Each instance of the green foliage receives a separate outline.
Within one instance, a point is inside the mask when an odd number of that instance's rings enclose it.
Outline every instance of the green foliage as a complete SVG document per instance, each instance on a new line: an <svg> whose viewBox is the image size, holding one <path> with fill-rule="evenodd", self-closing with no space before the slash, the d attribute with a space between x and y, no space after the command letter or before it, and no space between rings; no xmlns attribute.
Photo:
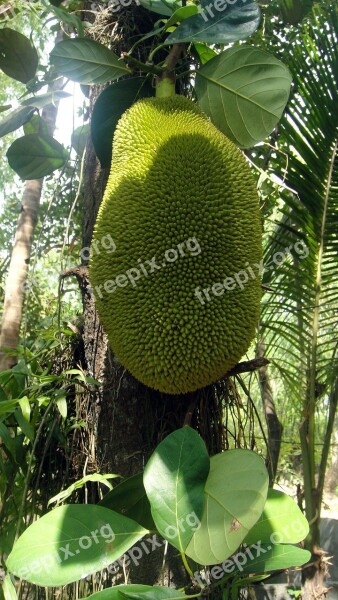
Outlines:
<svg viewBox="0 0 338 600"><path fill-rule="evenodd" d="M202 516L204 502L203 491L209 474L210 460L204 443L195 431L187 427L174 433L163 441L156 449L148 463L144 473L144 486L151 505L151 512L158 531L163 537L168 537L168 531L175 531L170 537L171 544L182 552L186 549L193 535L194 529ZM191 524L186 522L186 517L191 514L195 516ZM181 522L185 523L183 528Z"/></svg>
<svg viewBox="0 0 338 600"><path fill-rule="evenodd" d="M260 49L241 45L222 52L210 60L197 71L196 84L196 94L201 108L209 115L216 126L231 139L240 146L249 147L266 138L274 128L281 117L289 96L291 77L287 67L272 55Z"/></svg>
<svg viewBox="0 0 338 600"><path fill-rule="evenodd" d="M16 543L6 562L8 569L14 574L21 578L42 586L54 586L63 585L81 578L86 574L100 570L118 558L146 534L146 530L130 519L103 507L89 504L85 505L69 505L56 508L31 525L29 529L24 532ZM81 552L82 559L78 559Z"/></svg>
<svg viewBox="0 0 338 600"><path fill-rule="evenodd" d="M38 55L36 49L24 35L10 28L4 28L0 30L0 68L9 76L23 83L28 83L35 75L38 64Z"/></svg>
<svg viewBox="0 0 338 600"><path fill-rule="evenodd" d="M280 494L271 493L266 504L268 476L262 459L252 451L236 449L211 457L209 474L209 459L202 441L194 430L185 427L167 436L153 453L146 466L144 476L145 487L152 513L161 533L170 544L180 548L183 561L191 577L192 573L185 554L201 564L233 563L230 579L240 586L248 574L263 574L267 571L303 564L311 557L307 551L281 542L294 540L293 533L275 539L280 530L285 533L286 522L282 512L281 520L277 517L278 507L291 509L292 516L301 523L297 540L306 529L298 506ZM43 586L63 585L102 568L133 547L148 531L128 517L111 509L114 493L114 489L100 505L67 505L55 509L31 525L16 542L7 561L7 566L12 573ZM184 592L160 587L134 585L119 586L94 594L92 598L142 597L157 600L164 598L185 598ZM121 492L114 496L121 508L132 504L129 497L138 488L142 496L143 490L140 475L120 485ZM241 545L248 530L252 530L249 549ZM231 561L226 561L239 546L243 549ZM229 585L229 575L223 583ZM265 506L264 515L259 519ZM215 585L219 585L218 576Z"/></svg>
<svg viewBox="0 0 338 600"><path fill-rule="evenodd" d="M50 59L59 73L73 80L83 84L96 84L114 80L130 72L123 62L111 51L101 44L89 39L77 38L79 39L65 40L56 44L50 55Z"/></svg>
<svg viewBox="0 0 338 600"><path fill-rule="evenodd" d="M89 598L93 600L120 600L131 599L136 600L140 599L149 600L163 600L167 599L176 600L180 600L197 597L199 595L187 595L177 590L158 586L150 586L138 584L132 584L130 585L119 585L113 588L107 589L92 595Z"/></svg>
<svg viewBox="0 0 338 600"><path fill-rule="evenodd" d="M61 144L51 136L47 134L39 134L35 133L26 135L15 140L7 152L7 157L10 165L23 180L28 179L39 179L60 168L64 165L68 157L68 153Z"/></svg>
<svg viewBox="0 0 338 600"><path fill-rule="evenodd" d="M215 9L215 5L208 0L201 0L201 13L190 17L177 27L175 31L168 36L166 44L180 43L185 42L205 42L211 44L227 44L248 37L255 32L259 25L260 21L260 10L258 4L252 0L239 0L235 3L227 5L226 0L222 3L226 9L225 12ZM207 9L209 6L211 10L210 15ZM216 15L212 10L213 7Z"/></svg>
<svg viewBox="0 0 338 600"><path fill-rule="evenodd" d="M235 552L262 513L266 501L268 482L265 465L258 455L250 451L242 449L234 449L212 457L210 463L210 472L205 485L204 494L204 510L199 528L194 534L186 550L186 554L198 563L209 565L224 561Z"/></svg>

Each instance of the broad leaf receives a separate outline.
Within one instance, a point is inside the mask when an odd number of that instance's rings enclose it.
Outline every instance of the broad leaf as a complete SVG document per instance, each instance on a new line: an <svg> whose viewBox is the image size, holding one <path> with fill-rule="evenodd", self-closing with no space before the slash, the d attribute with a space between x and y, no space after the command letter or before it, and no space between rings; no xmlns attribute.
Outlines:
<svg viewBox="0 0 338 600"><path fill-rule="evenodd" d="M144 485L151 505L152 515L159 533L180 551L184 551L194 532L199 526L203 508L204 498L203 491L209 473L210 461L204 442L195 430L189 427L183 427L166 437L157 447L147 463L144 474Z"/></svg>
<svg viewBox="0 0 338 600"><path fill-rule="evenodd" d="M231 556L243 541L262 513L266 501L268 486L268 474L263 461L260 456L251 451L243 449L234 449L211 457L210 472L205 487L205 504L200 527L194 534L185 552L190 557L198 563L208 565L219 563Z"/></svg>
<svg viewBox="0 0 338 600"><path fill-rule="evenodd" d="M171 16L174 11L181 6L181 2L176 0L138 0L138 2L142 7L147 9L158 14L166 16Z"/></svg>
<svg viewBox="0 0 338 600"><path fill-rule="evenodd" d="M65 163L68 157L68 153L65 149L59 142L49 135L30 134L17 139L13 143L8 150L6 155L11 167L23 180L32 179L37 179L45 176L62 167Z"/></svg>
<svg viewBox="0 0 338 600"><path fill-rule="evenodd" d="M110 509L123 514L133 519L147 529L152 530L157 529L151 514L151 507L143 483L143 472L141 472L124 480L105 495L99 503L100 506L104 506Z"/></svg>
<svg viewBox="0 0 338 600"><path fill-rule="evenodd" d="M20 33L10 28L0 29L0 68L10 77L23 83L26 83L35 76L38 64L38 55L35 48L27 37Z"/></svg>
<svg viewBox="0 0 338 600"><path fill-rule="evenodd" d="M122 555L148 532L131 519L102 507L94 505L69 505L57 508L42 517L34 523L23 533L15 544L7 560L7 567L13 574L30 582L42 586L54 586L65 585L104 568Z"/></svg>
<svg viewBox="0 0 338 600"><path fill-rule="evenodd" d="M271 54L257 48L241 45L226 50L205 64L197 71L196 82L196 92L201 109L208 114L214 123L220 130L237 144L243 147L249 147L266 138L275 127L282 114L289 96L291 81L291 76L286 66Z"/></svg>
<svg viewBox="0 0 338 600"><path fill-rule="evenodd" d="M249 545L258 541L274 541L274 543L284 543L293 544L302 541L307 535L309 531L309 527L308 522L295 501L288 495L276 490L269 489L267 500L262 514L245 539L245 543Z"/></svg>
<svg viewBox="0 0 338 600"><path fill-rule="evenodd" d="M59 73L68 78L83 84L92 84L103 83L117 79L130 71L117 55L116 55L105 46L90 39L77 38L65 40L56 44L50 55L50 59Z"/></svg>
<svg viewBox="0 0 338 600"><path fill-rule="evenodd" d="M59 101L72 95L61 90L57 90L57 91L39 95L34 96L27 98L20 103L24 106L32 106L38 108L43 108L50 104L55 105Z"/></svg>
<svg viewBox="0 0 338 600"><path fill-rule="evenodd" d="M94 106L91 122L91 134L94 147L102 168L110 167L112 155L112 145L113 135L117 122L125 111L137 100L144 97L148 97L153 95L153 90L149 82L140 77L135 77L117 82L106 88L98 97Z"/></svg>
<svg viewBox="0 0 338 600"><path fill-rule="evenodd" d="M31 118L35 111L35 109L31 107L20 107L13 111L0 121L0 138L7 134L19 128L27 122Z"/></svg>
<svg viewBox="0 0 338 600"><path fill-rule="evenodd" d="M202 12L186 20L178 26L174 32L170 34L165 43L169 44L185 42L205 42L215 44L228 44L241 39L245 39L253 34L259 26L260 20L260 10L258 4L252 0L239 0L234 4L230 4L225 0L216 0L213 4L211 1L202 3Z"/></svg>
<svg viewBox="0 0 338 600"><path fill-rule="evenodd" d="M237 561L241 568L240 570L246 573L263 573L276 570L282 570L293 567L301 566L307 563L311 557L311 553L296 546L279 544L275 545L259 544L256 556L254 548L247 549L244 553L246 560L238 554ZM251 560L249 552L255 557Z"/></svg>
<svg viewBox="0 0 338 600"><path fill-rule="evenodd" d="M195 595L187 596L184 593L174 589L162 586L153 586L138 584L132 584L128 585L124 584L125 585L119 585L96 593L90 596L88 600L124 600L127 598L131 598L137 600L140 598L146 600L164 600L168 598L172 600L180 600L197 597Z"/></svg>

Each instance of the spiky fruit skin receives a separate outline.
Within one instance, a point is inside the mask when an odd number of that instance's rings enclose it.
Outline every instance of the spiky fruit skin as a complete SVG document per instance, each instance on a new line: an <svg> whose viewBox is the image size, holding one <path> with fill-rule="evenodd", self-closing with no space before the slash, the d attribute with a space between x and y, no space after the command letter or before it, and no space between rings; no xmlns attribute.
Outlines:
<svg viewBox="0 0 338 600"><path fill-rule="evenodd" d="M216 381L235 365L249 347L258 321L261 290L258 267L262 257L260 216L255 182L244 157L231 141L216 129L193 102L183 97L176 96L168 98L154 98L137 101L120 119L114 136L111 172L95 226L90 267L90 277L99 315L113 351L124 366L143 383L163 392L175 394L190 392ZM217 295L211 289L214 285L255 264L253 273L242 287L238 285ZM133 268L141 269L141 262L146 269L134 285L117 276ZM102 247L102 239L110 235L117 247L113 253L107 253ZM201 252L189 253L181 244L195 237ZM176 249L179 258L172 262L165 260L167 249ZM155 255L158 268L151 273L151 260ZM202 292L203 304L197 295L196 287ZM209 300L201 290L209 287Z"/></svg>

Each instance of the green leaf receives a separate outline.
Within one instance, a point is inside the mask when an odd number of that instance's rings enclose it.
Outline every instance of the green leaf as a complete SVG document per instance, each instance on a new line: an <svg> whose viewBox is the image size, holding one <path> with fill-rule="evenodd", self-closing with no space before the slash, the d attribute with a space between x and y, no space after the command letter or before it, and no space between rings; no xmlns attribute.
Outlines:
<svg viewBox="0 0 338 600"><path fill-rule="evenodd" d="M17 139L13 143L8 150L6 155L11 167L23 180L30 179L37 179L45 176L62 167L68 158L68 154L64 147L56 140L52 137L48 135L30 134Z"/></svg>
<svg viewBox="0 0 338 600"><path fill-rule="evenodd" d="M225 560L237 549L262 513L266 501L268 486L268 474L263 461L260 456L251 451L243 449L234 449L211 457L209 476L205 486L205 504L200 527L194 534L185 552L190 557L198 563L206 565L216 564Z"/></svg>
<svg viewBox="0 0 338 600"><path fill-rule="evenodd" d="M161 586L152 586L140 584L131 584L129 585L123 584L101 591L89 596L88 600L123 600L126 598L136 598L134 599L143 598L149 600L160 600L168 598L172 600L180 600L197 597L195 595L191 596L184 595L184 593L174 589Z"/></svg>
<svg viewBox="0 0 338 600"><path fill-rule="evenodd" d="M37 585L50 587L68 584L104 568L122 555L148 532L131 519L102 507L94 505L69 505L56 508L36 521L23 533L15 544L7 560L7 566L10 572L19 577Z"/></svg>
<svg viewBox="0 0 338 600"><path fill-rule="evenodd" d="M52 503L56 502L58 503L63 502L72 495L75 490L80 489L85 486L89 482L97 482L107 486L110 489L112 489L112 485L110 484L109 480L120 476L113 474L108 474L104 475L97 473L93 473L82 478L78 480L72 484L67 488L56 495L49 499L48 506ZM128 514L124 516L129 516Z"/></svg>
<svg viewBox="0 0 338 600"><path fill-rule="evenodd" d="M203 494L205 483L209 474L210 460L204 442L194 429L188 427L183 427L166 437L157 447L147 463L144 474L144 484L151 506L152 515L159 533L180 551L184 551L199 524L203 509L204 498Z"/></svg>
<svg viewBox="0 0 338 600"><path fill-rule="evenodd" d="M31 118L35 111L35 109L31 107L20 107L13 111L0 121L0 138L7 134L19 128L27 122Z"/></svg>
<svg viewBox="0 0 338 600"><path fill-rule="evenodd" d="M196 50L202 65L209 61L210 60L218 54L211 48L205 44L198 42L197 41L194 45L195 50Z"/></svg>
<svg viewBox="0 0 338 600"><path fill-rule="evenodd" d="M15 399L11 400L2 400L0 403L0 415L4 415L5 414L14 412L18 405L20 401L20 399Z"/></svg>
<svg viewBox="0 0 338 600"><path fill-rule="evenodd" d="M84 33L83 24L80 18L75 14L66 10L62 7L58 8L52 8L50 9L56 17L60 22L67 23L71 27L77 31L79 37L83 37Z"/></svg>
<svg viewBox="0 0 338 600"><path fill-rule="evenodd" d="M38 55L36 49L28 38L22 34L10 28L0 29L0 68L10 77L23 83L26 83L34 77L38 66Z"/></svg>
<svg viewBox="0 0 338 600"><path fill-rule="evenodd" d="M50 60L55 66L58 71L65 77L83 84L91 84L104 83L118 78L125 74L130 72L121 59L105 46L90 39L78 38L65 40L56 44L50 55Z"/></svg>
<svg viewBox="0 0 338 600"><path fill-rule="evenodd" d="M260 540L264 542L285 543L292 544L302 541L307 535L309 531L309 526L307 520L294 500L289 496L277 490L269 489L267 500L262 514L245 539L245 543L249 545Z"/></svg>
<svg viewBox="0 0 338 600"><path fill-rule="evenodd" d="M23 396L23 397L19 399L19 403L24 419L28 422L30 422L30 412L31 414L30 408L30 404L29 400L27 396Z"/></svg>
<svg viewBox="0 0 338 600"><path fill-rule="evenodd" d="M141 472L124 480L104 496L99 505L121 513L133 519L147 529L155 531L156 527L151 512L151 507L143 483L143 472Z"/></svg>
<svg viewBox="0 0 338 600"><path fill-rule="evenodd" d="M167 29L173 25L186 19L196 14L197 14L198 10L197 6L194 4L189 4L189 5L178 8L167 21L165 27L165 29Z"/></svg>
<svg viewBox="0 0 338 600"><path fill-rule="evenodd" d="M234 4L229 5L227 0L217 0L214 2L205 2L200 13L191 17L178 26L174 32L169 35L165 43L169 44L185 42L203 42L215 44L228 44L248 37L254 33L258 27L260 22L260 10L258 4L252 0L239 0ZM216 6L220 6L217 10Z"/></svg>
<svg viewBox="0 0 338 600"><path fill-rule="evenodd" d="M63 419L67 418L67 402L65 392L64 395L60 396L56 401L56 405Z"/></svg>
<svg viewBox="0 0 338 600"><path fill-rule="evenodd" d="M36 134L34 133L45 135L49 135L48 128L48 126L46 122L41 116L37 114L32 116L30 120L25 123L23 128L24 130L24 134L27 135L32 134Z"/></svg>
<svg viewBox="0 0 338 600"><path fill-rule="evenodd" d="M181 6L181 2L174 0L138 0L140 5L144 8L161 15L167 16L171 16L174 11Z"/></svg>
<svg viewBox="0 0 338 600"><path fill-rule="evenodd" d="M60 90L60 91L51 92L44 94L34 96L27 98L20 103L24 106L33 106L37 108L43 108L48 105L51 104L55 105L58 101L71 96L71 94Z"/></svg>
<svg viewBox="0 0 338 600"><path fill-rule="evenodd" d="M17 600L17 596L15 588L13 584L9 575L7 574L4 579L2 585L2 589L4 596L4 600Z"/></svg>
<svg viewBox="0 0 338 600"><path fill-rule="evenodd" d="M272 55L262 50L247 46L241 45L226 50L205 64L197 71L196 82L196 92L201 109L208 114L214 123L220 130L237 144L243 147L249 147L266 138L275 127L282 114L289 96L291 81L291 76L286 66Z"/></svg>
<svg viewBox="0 0 338 600"><path fill-rule="evenodd" d="M82 156L85 149L88 137L90 130L90 124L86 124L80 126L73 131L71 138L71 143L76 152L80 156Z"/></svg>
<svg viewBox="0 0 338 600"><path fill-rule="evenodd" d="M141 77L136 77L123 80L115 83L107 87L98 97L95 103L92 115L91 124L91 135L95 151L100 161L102 168L110 167L112 156L112 145L113 135L118 121L122 115L137 99L153 96L153 89L148 81Z"/></svg>
<svg viewBox="0 0 338 600"><path fill-rule="evenodd" d="M271 545L258 543L259 548L255 550L252 546L249 550L255 558L251 561L247 548L245 553L249 558L246 563L242 562L244 559L237 556L238 563L241 565L241 570L247 573L264 573L269 571L280 570L293 567L301 566L307 563L311 557L311 553L296 546L279 544L271 546ZM257 553L255 557L255 552Z"/></svg>
<svg viewBox="0 0 338 600"><path fill-rule="evenodd" d="M10 104L8 105L6 105L0 106L0 113L3 112L4 112L10 109L13 106Z"/></svg>

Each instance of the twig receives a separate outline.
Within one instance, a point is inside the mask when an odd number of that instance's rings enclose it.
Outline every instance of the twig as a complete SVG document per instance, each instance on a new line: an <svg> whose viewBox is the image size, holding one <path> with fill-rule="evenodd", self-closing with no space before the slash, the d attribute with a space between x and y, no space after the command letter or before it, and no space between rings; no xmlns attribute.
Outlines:
<svg viewBox="0 0 338 600"><path fill-rule="evenodd" d="M265 358L261 357L260 358L256 358L249 361L244 361L237 364L232 369L227 372L226 377L233 376L242 373L247 372L251 372L269 364L269 360Z"/></svg>

